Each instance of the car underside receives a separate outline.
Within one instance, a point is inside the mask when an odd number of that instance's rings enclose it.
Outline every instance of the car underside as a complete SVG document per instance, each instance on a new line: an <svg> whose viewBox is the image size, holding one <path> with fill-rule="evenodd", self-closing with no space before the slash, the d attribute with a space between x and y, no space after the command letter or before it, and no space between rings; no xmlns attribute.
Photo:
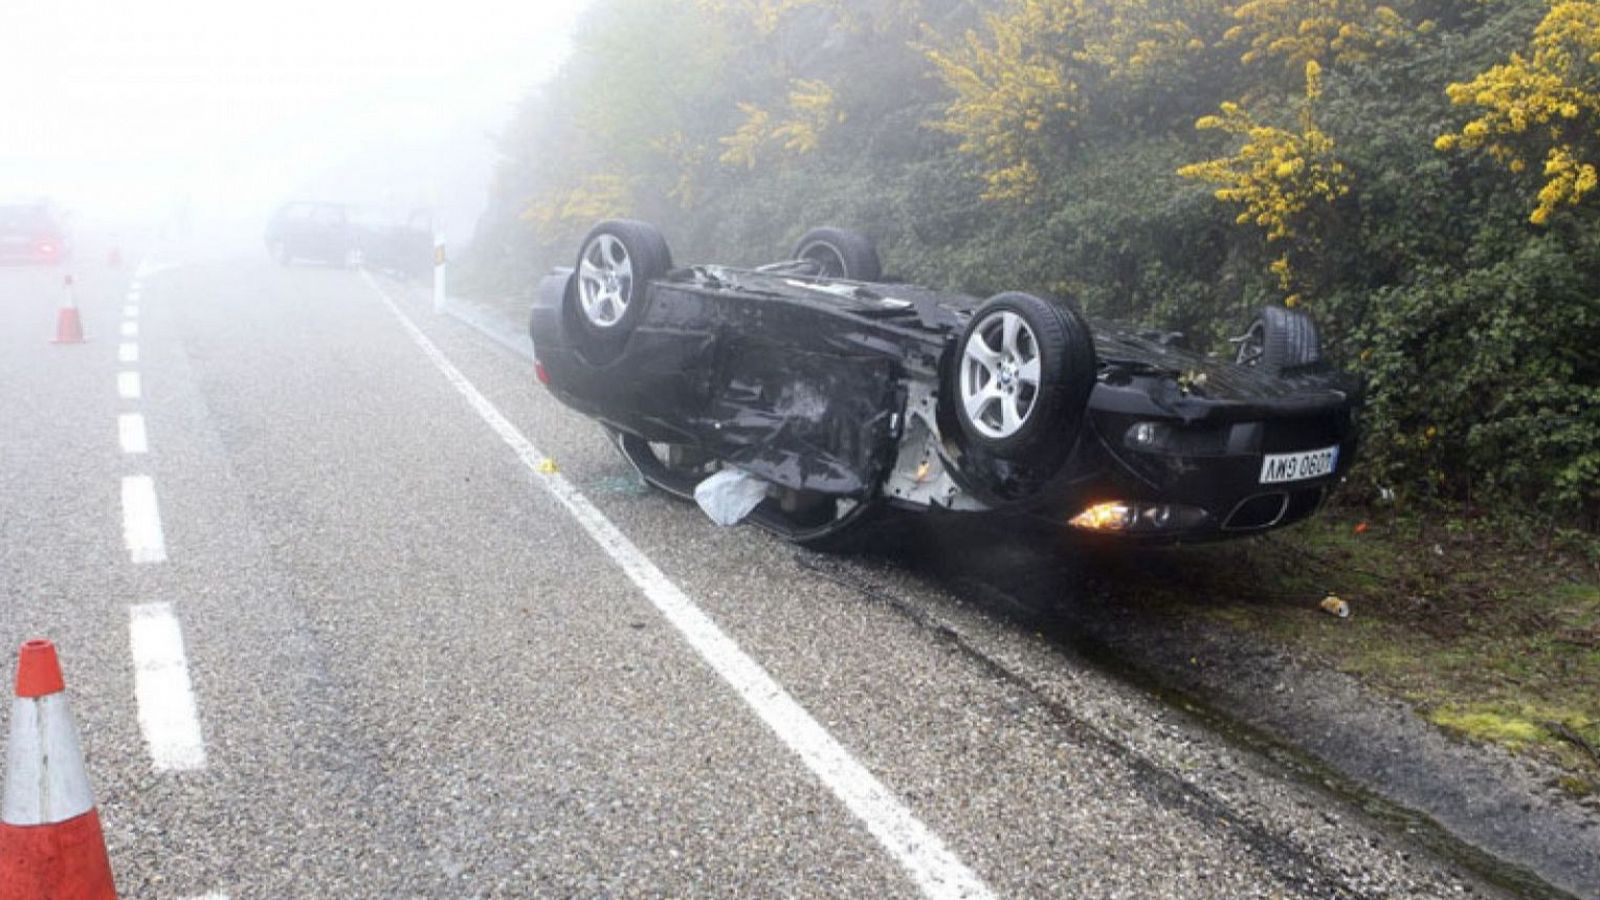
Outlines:
<svg viewBox="0 0 1600 900"><path fill-rule="evenodd" d="M562 402L598 420L647 483L690 498L720 471L743 480L749 520L803 544L840 549L850 546L862 524L895 512L1008 515L1047 519L1081 531L1146 541L1204 540L1259 532L1309 517L1353 458L1359 382L1321 362L1309 320L1287 310L1268 311L1232 361L1187 352L1166 335L1086 319L1070 304L1013 292L986 299L882 280L870 242L853 232L817 228L827 240L803 239L793 259L752 270L712 265L674 268L658 233L645 224L622 221L597 225L573 270L558 270L540 281L530 323L541 378Z"/></svg>

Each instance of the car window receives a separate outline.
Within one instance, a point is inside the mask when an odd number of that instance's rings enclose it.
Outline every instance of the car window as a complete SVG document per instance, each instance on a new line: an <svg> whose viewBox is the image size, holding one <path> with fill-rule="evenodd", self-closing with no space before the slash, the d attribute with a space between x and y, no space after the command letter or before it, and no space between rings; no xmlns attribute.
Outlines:
<svg viewBox="0 0 1600 900"><path fill-rule="evenodd" d="M341 225L345 223L345 213L342 207L328 205L317 206L311 216L312 221L320 225L330 226Z"/></svg>

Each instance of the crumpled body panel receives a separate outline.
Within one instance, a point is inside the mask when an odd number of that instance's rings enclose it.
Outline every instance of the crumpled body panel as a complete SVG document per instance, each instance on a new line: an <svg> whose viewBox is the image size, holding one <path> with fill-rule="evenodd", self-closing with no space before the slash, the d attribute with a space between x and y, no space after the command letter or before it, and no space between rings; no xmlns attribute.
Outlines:
<svg viewBox="0 0 1600 900"><path fill-rule="evenodd" d="M690 284L653 284L642 319L613 358L597 362L584 356L566 337L559 296L547 296L555 286L548 278L535 309L534 329L540 356L555 390L572 406L648 439L689 445L785 488L849 496L869 494L893 460L906 347L822 302L814 304Z"/></svg>

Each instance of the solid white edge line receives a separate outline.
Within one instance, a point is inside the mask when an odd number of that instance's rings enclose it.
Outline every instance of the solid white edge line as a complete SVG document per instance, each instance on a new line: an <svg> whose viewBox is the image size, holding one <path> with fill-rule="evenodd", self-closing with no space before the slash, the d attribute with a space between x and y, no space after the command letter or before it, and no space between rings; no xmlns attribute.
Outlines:
<svg viewBox="0 0 1600 900"><path fill-rule="evenodd" d="M118 353L118 361L121 363L137 363L139 358L139 349L137 344L133 342L123 342L119 344Z"/></svg>
<svg viewBox="0 0 1600 900"><path fill-rule="evenodd" d="M135 669L135 692L139 725L154 767L158 771L196 770L205 767L206 757L185 651L181 627L169 603L150 603L130 607L129 630L131 652Z"/></svg>
<svg viewBox="0 0 1600 900"><path fill-rule="evenodd" d="M721 677L774 733L855 816L908 873L927 898L990 898L994 894L978 875L958 859L950 849L751 657L747 654L596 507L559 473L541 470L545 456L465 377L363 268L362 275L433 364L468 403L631 580L713 671Z"/></svg>
<svg viewBox="0 0 1600 900"><path fill-rule="evenodd" d="M118 415L118 425L119 441L122 451L129 454L141 454L148 452L148 444L146 427L144 418L141 413L126 413Z"/></svg>
<svg viewBox="0 0 1600 900"><path fill-rule="evenodd" d="M140 373L131 371L118 372L117 381L119 395L122 399L135 400L141 398L142 390Z"/></svg>
<svg viewBox="0 0 1600 900"><path fill-rule="evenodd" d="M167 557L164 535L153 480L150 476L125 476L122 480L122 493L124 539L132 561L137 564L166 562Z"/></svg>

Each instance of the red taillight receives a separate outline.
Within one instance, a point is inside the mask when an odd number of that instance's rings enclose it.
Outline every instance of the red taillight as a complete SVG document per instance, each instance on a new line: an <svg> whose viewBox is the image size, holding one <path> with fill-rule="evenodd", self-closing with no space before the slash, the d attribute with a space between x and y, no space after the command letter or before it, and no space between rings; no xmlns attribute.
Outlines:
<svg viewBox="0 0 1600 900"><path fill-rule="evenodd" d="M542 384L549 385L549 377L547 372L541 361L535 360L534 369L537 380Z"/></svg>

